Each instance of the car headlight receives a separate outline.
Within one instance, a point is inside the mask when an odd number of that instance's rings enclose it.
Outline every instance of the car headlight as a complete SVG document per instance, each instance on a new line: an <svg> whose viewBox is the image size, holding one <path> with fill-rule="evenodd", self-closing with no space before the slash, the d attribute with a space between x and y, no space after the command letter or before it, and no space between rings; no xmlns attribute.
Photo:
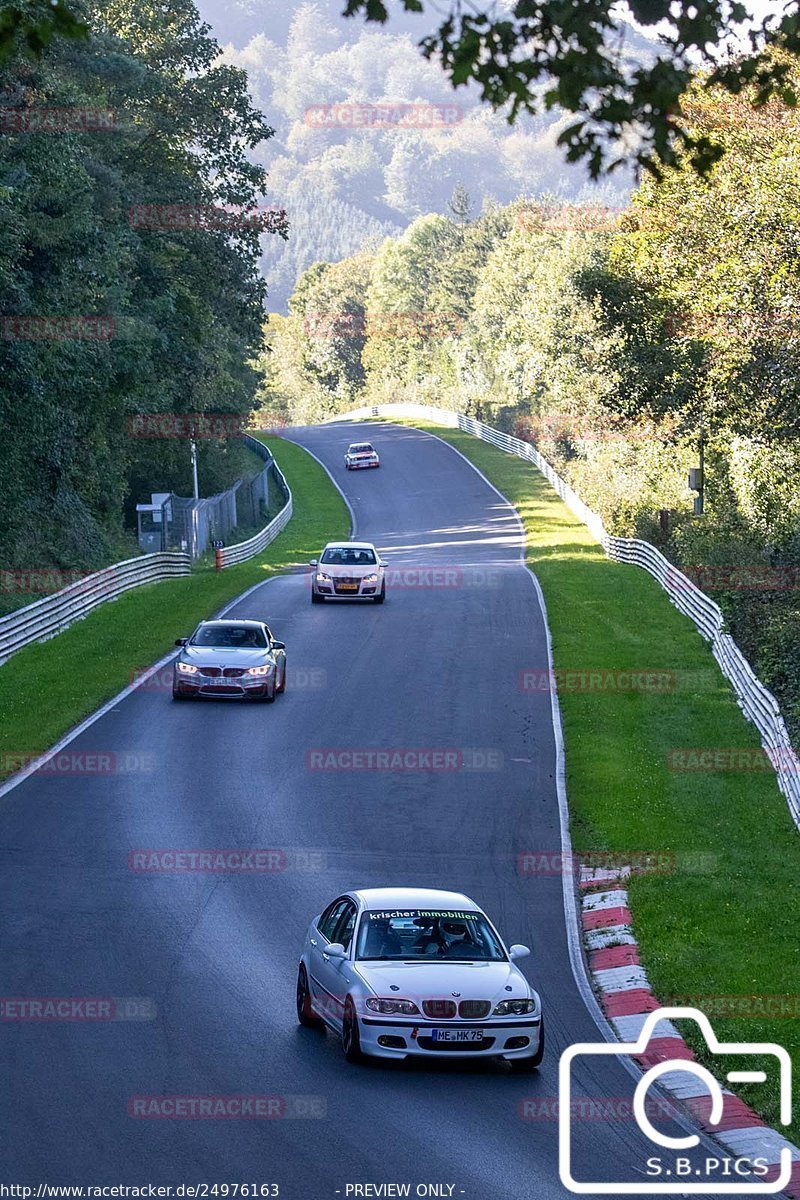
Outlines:
<svg viewBox="0 0 800 1200"><path fill-rule="evenodd" d="M385 1014L392 1014L419 1015L419 1009L415 1003L407 999L396 999L372 998L366 1000L366 1007L372 1011L379 1012Z"/></svg>
<svg viewBox="0 0 800 1200"><path fill-rule="evenodd" d="M316 576L317 582L326 583L331 583L331 577L324 573L318 572Z"/></svg>
<svg viewBox="0 0 800 1200"><path fill-rule="evenodd" d="M366 576L362 578L362 583L368 585L377 584L378 580L378 576L375 572Z"/></svg>
<svg viewBox="0 0 800 1200"><path fill-rule="evenodd" d="M270 674L274 668L272 664L267 664L249 668L247 674L254 676L264 676Z"/></svg>
<svg viewBox="0 0 800 1200"><path fill-rule="evenodd" d="M179 672L190 675L197 673L197 667L191 664L179 660L176 665Z"/></svg>
<svg viewBox="0 0 800 1200"><path fill-rule="evenodd" d="M536 1003L534 999L512 999L499 1002L494 1009L493 1015L499 1016L504 1015L521 1015L533 1012L536 1008Z"/></svg>

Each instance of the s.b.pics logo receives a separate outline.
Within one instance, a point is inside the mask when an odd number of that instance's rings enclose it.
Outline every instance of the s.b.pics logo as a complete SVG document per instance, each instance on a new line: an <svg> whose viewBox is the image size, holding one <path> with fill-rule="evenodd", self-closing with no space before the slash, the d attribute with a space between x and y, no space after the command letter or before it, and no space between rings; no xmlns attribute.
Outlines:
<svg viewBox="0 0 800 1200"><path fill-rule="evenodd" d="M687 1056L688 1050L670 1020L691 1019L697 1023L724 1079L730 1084L760 1084L768 1081L763 1059L772 1059L778 1073L780 1123L786 1127L791 1122L791 1061L786 1049L774 1043L719 1043L707 1017L695 1007L668 1007L647 1014L635 1043L578 1043L567 1048L561 1056L559 1071L559 1171L562 1184L575 1194L758 1195L779 1193L789 1185L792 1173L792 1148L770 1130L762 1130L771 1137L763 1141L732 1138L725 1120L726 1105L740 1103L706 1067ZM582 1059L590 1059L587 1076L595 1081L606 1058L631 1058L644 1068L632 1094L632 1115L647 1141L642 1163L635 1166L633 1180L576 1179L576 1164L588 1158L575 1152L577 1129L574 1081ZM686 1100L689 1096L703 1106L703 1124L730 1152L706 1153L699 1136L671 1120L664 1129L654 1123L648 1090L658 1083ZM763 1148L781 1142L780 1148L764 1157Z"/></svg>

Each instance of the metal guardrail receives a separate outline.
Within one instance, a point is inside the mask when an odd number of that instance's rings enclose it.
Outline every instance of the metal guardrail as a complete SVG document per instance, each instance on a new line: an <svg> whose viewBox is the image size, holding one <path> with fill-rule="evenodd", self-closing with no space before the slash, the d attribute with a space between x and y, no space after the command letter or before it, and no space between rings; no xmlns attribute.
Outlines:
<svg viewBox="0 0 800 1200"><path fill-rule="evenodd" d="M215 550L215 564L217 569L223 569L239 563L255 556L274 540L290 520L293 510L293 500L291 490L286 480L266 446L256 439L246 435L245 440L248 446L272 466L276 481L285 498L286 503L277 516L255 535L246 541L227 547Z"/></svg>
<svg viewBox="0 0 800 1200"><path fill-rule="evenodd" d="M191 554L181 551L167 551L137 557L111 565L81 579L54 593L0 618L0 666L28 644L46 641L90 613L95 608L140 585L191 574ZM259 533L247 541L218 552L223 558L222 566L229 566L253 556L271 542L286 525L292 514L292 498L290 489L269 450L257 439L245 434L245 441L265 462L272 465L278 485L286 498L286 503L280 513Z"/></svg>
<svg viewBox="0 0 800 1200"><path fill-rule="evenodd" d="M644 568L659 582L677 609L691 619L710 647L723 675L730 681L742 712L757 727L764 748L774 767L780 788L786 798L794 823L800 830L800 758L793 748L777 701L774 696L761 682L725 627L724 617L718 605L702 591L655 547L640 539L618 537L607 533L601 518L589 508L532 445L465 415L428 406L409 404L392 404L361 408L329 419L328 423L339 420L356 420L368 417L405 417L429 420L467 432L535 465L570 509L589 529L610 559Z"/></svg>
<svg viewBox="0 0 800 1200"><path fill-rule="evenodd" d="M138 557L114 564L76 581L52 595L44 597L0 619L0 665L28 644L47 640L87 614L101 604L114 599L126 591L143 584L191 574L191 558L186 552L164 552Z"/></svg>

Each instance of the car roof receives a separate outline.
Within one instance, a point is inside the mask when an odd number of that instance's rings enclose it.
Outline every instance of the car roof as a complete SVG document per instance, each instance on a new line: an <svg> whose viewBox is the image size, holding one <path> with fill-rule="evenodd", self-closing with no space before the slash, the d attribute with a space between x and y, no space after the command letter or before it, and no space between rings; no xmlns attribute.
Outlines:
<svg viewBox="0 0 800 1200"><path fill-rule="evenodd" d="M375 549L374 544L366 542L341 540L327 543L323 550L331 548Z"/></svg>
<svg viewBox="0 0 800 1200"><path fill-rule="evenodd" d="M213 619L200 621L198 625L207 626L223 625L228 626L233 625L237 626L263 628L265 622L248 619L232 619L222 618L220 619Z"/></svg>
<svg viewBox="0 0 800 1200"><path fill-rule="evenodd" d="M364 907L369 910L382 909L455 909L482 912L478 905L463 893L425 888L394 888L372 888L355 890L352 895L360 900Z"/></svg>

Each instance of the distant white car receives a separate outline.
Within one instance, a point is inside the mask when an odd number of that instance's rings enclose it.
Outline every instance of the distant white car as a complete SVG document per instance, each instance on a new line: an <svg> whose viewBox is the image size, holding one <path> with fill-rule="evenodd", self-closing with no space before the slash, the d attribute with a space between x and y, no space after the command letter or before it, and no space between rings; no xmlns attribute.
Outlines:
<svg viewBox="0 0 800 1200"><path fill-rule="evenodd" d="M346 542L333 542L326 545L319 559L310 560L310 565L316 568L312 577L312 603L317 604L327 599L369 599L381 605L385 598L385 563L380 558L374 545L368 542Z"/></svg>
<svg viewBox="0 0 800 1200"><path fill-rule="evenodd" d="M309 926L298 969L296 997L297 1017L301 1025L329 1026L341 1039L344 1056L352 1063L367 1055L396 1059L444 1055L466 1058L500 1057L516 1071L532 1071L540 1065L544 1050L544 1030L540 997L514 963L531 952L520 944L507 948L483 911L464 894L420 888L380 888L349 892L335 899Z"/></svg>
<svg viewBox="0 0 800 1200"><path fill-rule="evenodd" d="M346 469L376 468L380 466L379 455L368 441L350 444L345 455L345 463Z"/></svg>

